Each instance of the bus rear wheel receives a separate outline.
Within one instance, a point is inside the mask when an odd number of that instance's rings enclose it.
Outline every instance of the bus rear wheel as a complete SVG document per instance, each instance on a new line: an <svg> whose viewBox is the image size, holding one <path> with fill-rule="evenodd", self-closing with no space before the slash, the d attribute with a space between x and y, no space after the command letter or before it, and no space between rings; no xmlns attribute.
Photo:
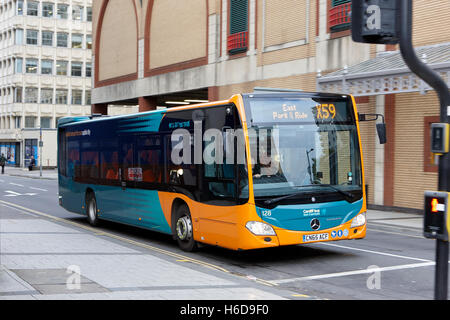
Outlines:
<svg viewBox="0 0 450 320"><path fill-rule="evenodd" d="M192 219L190 214L189 209L186 205L181 205L176 211L175 221L174 229L175 237L180 248L184 251L190 252L198 250L198 243L194 240L193 231Z"/></svg>
<svg viewBox="0 0 450 320"><path fill-rule="evenodd" d="M94 194L93 192L89 192L86 196L86 205L87 219L89 223L93 226L97 226L99 222L97 207L96 199Z"/></svg>

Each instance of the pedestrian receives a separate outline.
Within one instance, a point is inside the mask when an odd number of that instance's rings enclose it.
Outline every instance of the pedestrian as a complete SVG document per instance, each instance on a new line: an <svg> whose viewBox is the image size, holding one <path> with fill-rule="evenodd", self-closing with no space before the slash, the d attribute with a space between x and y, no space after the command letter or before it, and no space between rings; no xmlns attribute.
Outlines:
<svg viewBox="0 0 450 320"><path fill-rule="evenodd" d="M0 165L2 169L1 173L4 174L4 168L6 163L6 159L3 153L2 153L0 157Z"/></svg>
<svg viewBox="0 0 450 320"><path fill-rule="evenodd" d="M33 155L32 154L31 159L29 165L29 171L32 171L34 166L35 166L35 159Z"/></svg>

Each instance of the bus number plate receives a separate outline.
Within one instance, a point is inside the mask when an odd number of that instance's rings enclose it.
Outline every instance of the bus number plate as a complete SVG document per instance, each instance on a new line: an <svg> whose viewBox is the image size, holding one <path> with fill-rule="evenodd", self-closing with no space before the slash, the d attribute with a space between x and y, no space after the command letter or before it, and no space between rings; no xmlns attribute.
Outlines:
<svg viewBox="0 0 450 320"><path fill-rule="evenodd" d="M329 240L329 234L327 233L324 233L320 234L315 234L307 235L303 235L303 242L307 242L320 241Z"/></svg>

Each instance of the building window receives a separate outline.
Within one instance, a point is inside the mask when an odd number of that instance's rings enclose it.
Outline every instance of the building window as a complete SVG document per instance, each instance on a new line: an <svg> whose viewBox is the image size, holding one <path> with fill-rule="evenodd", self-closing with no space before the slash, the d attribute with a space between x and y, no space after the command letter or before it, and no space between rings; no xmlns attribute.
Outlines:
<svg viewBox="0 0 450 320"><path fill-rule="evenodd" d="M57 18L60 19L68 19L68 5L64 4L58 4L57 7Z"/></svg>
<svg viewBox="0 0 450 320"><path fill-rule="evenodd" d="M16 29L15 32L15 44L18 45L22 45L23 43L23 37L24 33L23 29Z"/></svg>
<svg viewBox="0 0 450 320"><path fill-rule="evenodd" d="M53 60L42 60L41 63L41 74L46 75L52 75L53 73Z"/></svg>
<svg viewBox="0 0 450 320"><path fill-rule="evenodd" d="M36 30L27 30L26 35L26 43L30 45L37 45L38 43L38 31Z"/></svg>
<svg viewBox="0 0 450 320"><path fill-rule="evenodd" d="M26 73L35 74L37 73L38 67L38 59L34 59L28 58L26 60Z"/></svg>
<svg viewBox="0 0 450 320"><path fill-rule="evenodd" d="M53 104L53 89L47 88L42 88L41 90L41 94L40 103L45 104Z"/></svg>
<svg viewBox="0 0 450 320"><path fill-rule="evenodd" d="M83 14L84 8L83 6L73 5L72 10L72 20L75 21L83 21Z"/></svg>
<svg viewBox="0 0 450 320"><path fill-rule="evenodd" d="M36 124L36 117L32 116L26 116L25 119L25 128L35 128Z"/></svg>
<svg viewBox="0 0 450 320"><path fill-rule="evenodd" d="M329 11L328 17L330 32L338 32L350 29L351 25L351 18L350 14L351 10L351 0L331 0L331 7Z"/></svg>
<svg viewBox="0 0 450 320"><path fill-rule="evenodd" d="M92 35L86 35L86 49L92 49Z"/></svg>
<svg viewBox="0 0 450 320"><path fill-rule="evenodd" d="M86 10L87 15L86 19L88 22L92 22L92 7L87 7Z"/></svg>
<svg viewBox="0 0 450 320"><path fill-rule="evenodd" d="M57 33L57 47L63 47L67 48L68 46L68 34L66 33Z"/></svg>
<svg viewBox="0 0 450 320"><path fill-rule="evenodd" d="M23 0L17 0L17 15L22 16L23 16L24 7L24 3Z"/></svg>
<svg viewBox="0 0 450 320"><path fill-rule="evenodd" d="M91 105L91 92L90 90L86 90L85 93L85 105Z"/></svg>
<svg viewBox="0 0 450 320"><path fill-rule="evenodd" d="M227 41L227 47L229 54L234 54L241 53L247 51L248 45L248 1L238 0L230 0L229 27L229 33Z"/></svg>
<svg viewBox="0 0 450 320"><path fill-rule="evenodd" d="M15 116L15 128L17 129L21 129L22 125L22 118L21 116L17 116L16 118Z"/></svg>
<svg viewBox="0 0 450 320"><path fill-rule="evenodd" d="M17 103L22 103L23 101L23 88L21 87L16 87L14 90L14 102Z"/></svg>
<svg viewBox="0 0 450 320"><path fill-rule="evenodd" d="M16 58L15 61L15 73L18 74L22 74L23 72L23 59L21 58Z"/></svg>
<svg viewBox="0 0 450 320"><path fill-rule="evenodd" d="M72 62L71 65L71 74L72 76L81 77L82 75L82 63L80 62Z"/></svg>
<svg viewBox="0 0 450 320"><path fill-rule="evenodd" d="M72 95L71 104L74 105L82 105L82 90L72 90Z"/></svg>
<svg viewBox="0 0 450 320"><path fill-rule="evenodd" d="M86 77L91 77L92 75L92 64L90 63L86 63L85 74Z"/></svg>
<svg viewBox="0 0 450 320"><path fill-rule="evenodd" d="M43 46L53 46L53 32L51 31L42 31L42 37L41 41Z"/></svg>
<svg viewBox="0 0 450 320"><path fill-rule="evenodd" d="M68 68L68 62L66 61L57 61L56 64L56 75L67 76Z"/></svg>
<svg viewBox="0 0 450 320"><path fill-rule="evenodd" d="M32 1L28 1L27 4L27 15L30 16L38 16L38 10L39 2Z"/></svg>
<svg viewBox="0 0 450 320"><path fill-rule="evenodd" d="M45 17L52 18L54 13L54 4L52 3L44 2L42 5L42 16Z"/></svg>
<svg viewBox="0 0 450 320"><path fill-rule="evenodd" d="M41 63L41 74L46 75L52 75L53 73L53 60L42 60Z"/></svg>
<svg viewBox="0 0 450 320"><path fill-rule="evenodd" d="M57 89L56 92L56 104L58 104L67 105L68 99L68 90L62 89Z"/></svg>
<svg viewBox="0 0 450 320"><path fill-rule="evenodd" d="M43 129L50 129L51 127L52 118L50 117L41 117L40 120L40 127Z"/></svg>
<svg viewBox="0 0 450 320"><path fill-rule="evenodd" d="M38 88L31 87L27 87L25 90L25 103L38 103Z"/></svg>
<svg viewBox="0 0 450 320"><path fill-rule="evenodd" d="M81 34L72 34L72 48L77 48L81 49L82 47L83 39L83 35Z"/></svg>

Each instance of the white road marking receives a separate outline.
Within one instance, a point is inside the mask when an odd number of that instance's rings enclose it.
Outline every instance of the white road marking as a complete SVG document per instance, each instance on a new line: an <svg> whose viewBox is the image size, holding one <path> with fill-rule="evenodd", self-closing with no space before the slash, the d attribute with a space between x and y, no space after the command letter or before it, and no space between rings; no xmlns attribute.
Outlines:
<svg viewBox="0 0 450 320"><path fill-rule="evenodd" d="M48 190L39 188L31 187L28 188L39 191L48 192Z"/></svg>
<svg viewBox="0 0 450 320"><path fill-rule="evenodd" d="M27 193L23 194L8 190L4 191L9 194L5 195L5 197L9 197L26 196L34 196L38 194L34 193Z"/></svg>
<svg viewBox="0 0 450 320"><path fill-rule="evenodd" d="M333 244L323 242L325 243L319 243L317 244L347 249L369 253L387 256L404 259L414 260L424 262L430 262L430 260L426 259L411 257L393 254L382 252L364 249L356 248Z"/></svg>
<svg viewBox="0 0 450 320"><path fill-rule="evenodd" d="M429 262L401 265L386 267L375 268L359 270L350 271L334 273L318 275L302 277L286 279L267 281L276 285L293 282L300 281L314 280L332 278L364 274L371 274L376 272L380 272L400 270L416 268L434 266L436 262L429 261Z"/></svg>
<svg viewBox="0 0 450 320"><path fill-rule="evenodd" d="M22 187L24 187L24 185L13 183L8 183L11 185Z"/></svg>
<svg viewBox="0 0 450 320"><path fill-rule="evenodd" d="M7 190L5 192L10 194L4 196L8 197L15 197L20 195L22 194L13 191Z"/></svg>

